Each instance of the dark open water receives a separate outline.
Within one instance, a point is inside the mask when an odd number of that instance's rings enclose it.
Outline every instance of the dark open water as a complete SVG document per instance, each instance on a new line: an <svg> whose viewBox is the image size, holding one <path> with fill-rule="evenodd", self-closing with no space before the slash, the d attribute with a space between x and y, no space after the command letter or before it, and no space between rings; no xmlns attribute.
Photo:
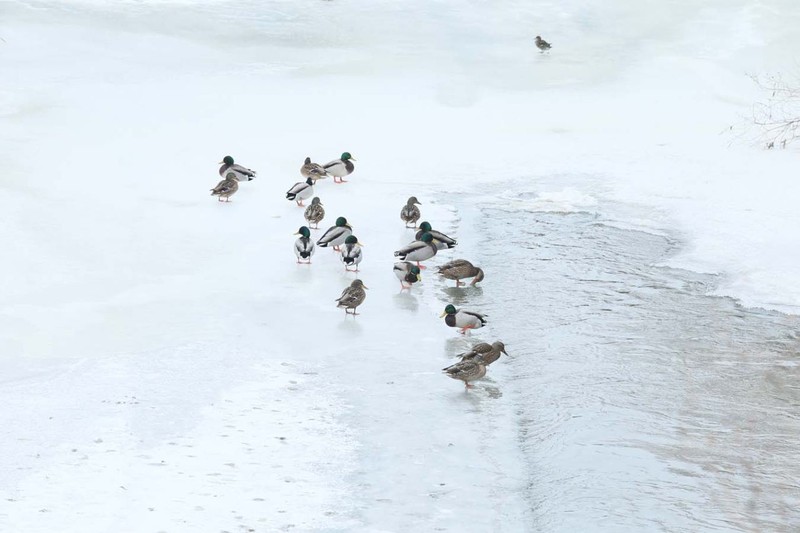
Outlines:
<svg viewBox="0 0 800 533"><path fill-rule="evenodd" d="M713 276L657 266L682 246L678 239L615 227L596 213L551 213L523 211L484 203L485 196L460 198L460 257L469 257L488 271L483 289L461 296L453 289L441 289L440 298L490 314L492 330L481 336L503 338L511 355L490 368L488 379L502 375L502 394L515 396L519 446L524 450L528 481L527 496L535 518L532 531L800 531L800 356L800 334L796 318L765 310L743 308L730 299L707 295L717 279ZM496 380L484 385L487 394L496 389Z"/></svg>

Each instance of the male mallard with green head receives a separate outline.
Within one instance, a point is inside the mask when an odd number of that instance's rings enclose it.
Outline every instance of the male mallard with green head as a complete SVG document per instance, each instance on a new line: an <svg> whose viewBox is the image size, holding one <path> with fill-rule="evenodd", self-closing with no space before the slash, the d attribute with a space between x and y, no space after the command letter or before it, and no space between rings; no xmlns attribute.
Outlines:
<svg viewBox="0 0 800 533"><path fill-rule="evenodd" d="M421 205L415 196L411 196L407 201L406 205L401 210L400 216L401 220L405 222L406 227L409 227L409 224L413 224L413 227L416 228L416 223L421 216L420 211L417 205Z"/></svg>
<svg viewBox="0 0 800 533"><path fill-rule="evenodd" d="M394 264L393 271L396 276L400 281L401 285L401 290L410 289L414 283L421 281L421 272L419 267L408 261L402 261Z"/></svg>
<svg viewBox="0 0 800 533"><path fill-rule="evenodd" d="M416 261L419 268L427 268L420 265L420 262L431 258L435 256L438 250L430 233L422 234L421 240L416 240L401 249L394 252L394 255L402 260Z"/></svg>
<svg viewBox="0 0 800 533"><path fill-rule="evenodd" d="M295 242L294 249L298 264L303 263L311 264L311 257L314 253L315 247L314 243L310 238L310 231L308 227L302 226L294 235L301 235Z"/></svg>
<svg viewBox="0 0 800 533"><path fill-rule="evenodd" d="M365 299L366 295L365 289L368 289L359 278L353 281L352 281L349 287L345 288L341 296L337 300L337 307L345 309L346 314L350 314L357 315L356 308L362 304ZM352 313L351 313L347 310L352 310Z"/></svg>
<svg viewBox="0 0 800 533"><path fill-rule="evenodd" d="M340 159L334 160L324 165L323 168L328 174L334 176L334 183L345 183L344 177L350 174L354 171L354 165L351 161L356 161L349 152L343 152Z"/></svg>
<svg viewBox="0 0 800 533"><path fill-rule="evenodd" d="M296 201L297 205L301 207L304 207L303 201L313 196L314 192L313 186L315 182L315 178L308 177L305 182L298 182L287 191L286 198L291 201Z"/></svg>
<svg viewBox="0 0 800 533"><path fill-rule="evenodd" d="M457 245L457 241L439 231L433 230L429 222L425 221L420 224L420 228L414 237L418 240L421 240L422 235L426 233L430 233L438 249L451 248L455 247Z"/></svg>
<svg viewBox="0 0 800 533"><path fill-rule="evenodd" d="M462 259L456 259L438 267L437 273L448 279L457 281L456 287L467 285L459 280L469 278L474 278L470 284L473 286L484 279L484 271L480 268L473 265L469 261Z"/></svg>
<svg viewBox="0 0 800 533"><path fill-rule="evenodd" d="M224 179L217 184L211 191L211 196L215 195L218 196L218 201L224 201L221 199L225 198L225 202L230 202L230 197L238 191L239 183L237 175L233 172L229 172Z"/></svg>
<svg viewBox="0 0 800 533"><path fill-rule="evenodd" d="M472 311L463 310L457 310L452 304L448 304L440 317L445 317L445 322L447 326L460 328L460 333L465 334L467 330L474 329L478 329L482 327L486 324L486 316Z"/></svg>
<svg viewBox="0 0 800 533"><path fill-rule="evenodd" d="M341 250L341 260L347 271L351 271L358 272L358 265L362 260L363 255L361 247L364 245L359 242L356 236L351 235L346 238Z"/></svg>
<svg viewBox="0 0 800 533"><path fill-rule="evenodd" d="M331 246L336 251L340 251L340 245L344 243L347 237L352 234L352 228L348 223L345 217L338 217L334 226L328 229L317 242L317 245L321 247L326 247Z"/></svg>
<svg viewBox="0 0 800 533"><path fill-rule="evenodd" d="M304 217L310 225L313 224L312 229L318 229L318 225L325 215L325 211L319 197L314 197L310 205L306 209L304 213Z"/></svg>
<svg viewBox="0 0 800 533"><path fill-rule="evenodd" d="M256 172L250 169L234 163L234 158L227 154L220 163L222 165L219 170L220 176L226 176L229 171L235 173L239 181L252 181L256 176Z"/></svg>

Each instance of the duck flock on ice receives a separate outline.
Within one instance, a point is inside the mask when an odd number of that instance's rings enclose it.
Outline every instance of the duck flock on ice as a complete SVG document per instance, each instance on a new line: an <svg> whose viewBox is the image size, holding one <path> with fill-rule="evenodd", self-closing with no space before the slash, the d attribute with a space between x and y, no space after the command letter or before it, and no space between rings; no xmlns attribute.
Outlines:
<svg viewBox="0 0 800 533"><path fill-rule="evenodd" d="M319 197L313 196L316 181L330 177L338 184L348 182L344 178L355 170L354 159L349 152L344 152L340 158L323 165L314 163L308 156L299 170L305 180L297 182L287 191L286 198L305 208L304 217L308 224L300 227L295 234L299 236L293 245L298 264L310 264L317 247L329 247L339 254L346 271L359 272L358 266L363 259L362 246L345 217L338 217L315 243L311 236L311 229L317 229L325 216L325 209ZM423 221L419 226L414 240L393 253L400 260L393 265L393 272L400 282L402 290L410 290L414 283L421 281L421 270L427 268L420 263L435 257L440 250L450 250L458 244L456 240L434 229L429 222ZM497 341L491 344L479 343L461 355L461 361L442 369L449 377L463 381L467 389L473 386L469 383L485 376L487 366L496 361L505 350L504 343ZM218 172L224 178L210 191L221 202L230 202L232 197L238 190L240 182L254 180L257 172L235 163L233 157L226 155ZM460 280L472 278L471 286L485 279L483 270L464 259L455 259L437 267L437 273L447 279L456 281L456 288L467 284ZM458 328L462 335L469 330L482 328L486 323L486 315L472 311L457 308L451 304L446 306L440 318L444 318L447 326ZM344 309L346 314L357 315L357 308L365 301L367 286L359 279L354 279L337 300L337 307ZM421 217L418 198L411 196L401 210L400 217L407 228L417 229L417 223ZM309 199L311 203L307 206L303 203Z"/></svg>

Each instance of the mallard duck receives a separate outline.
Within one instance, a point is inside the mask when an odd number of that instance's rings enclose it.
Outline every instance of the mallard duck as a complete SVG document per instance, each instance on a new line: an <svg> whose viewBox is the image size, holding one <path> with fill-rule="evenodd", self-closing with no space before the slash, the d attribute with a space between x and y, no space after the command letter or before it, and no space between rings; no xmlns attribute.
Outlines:
<svg viewBox="0 0 800 533"><path fill-rule="evenodd" d="M306 157L304 163L301 167L300 171L302 176L306 178L311 178L318 179L326 176L327 174L323 167L321 165L312 162L310 157Z"/></svg>
<svg viewBox="0 0 800 533"><path fill-rule="evenodd" d="M439 231L433 230L429 222L425 221L420 224L420 228L414 237L418 240L421 240L422 235L425 233L430 233L438 249L452 248L457 245L457 241Z"/></svg>
<svg viewBox="0 0 800 533"><path fill-rule="evenodd" d="M211 195L215 195L218 196L218 201L222 201L224 197L226 202L230 202L230 197L238 191L239 183L237 175L233 172L229 172L224 179L217 184L211 191Z"/></svg>
<svg viewBox="0 0 800 533"><path fill-rule="evenodd" d="M491 344L485 343L479 343L473 346L471 350L460 355L462 361L477 361L482 363L487 366L498 360L501 353L508 355L505 349L504 343L501 341L497 341ZM442 370L446 370L456 365L452 365Z"/></svg>
<svg viewBox="0 0 800 533"><path fill-rule="evenodd" d="M473 281L469 284L473 286L484 279L484 272L481 268L473 266L469 261L462 259L456 259L438 267L437 273L448 279L457 281L456 287L467 285L459 280L472 277Z"/></svg>
<svg viewBox="0 0 800 533"><path fill-rule="evenodd" d="M415 196L411 196L408 200L405 206L401 209L400 216L401 220L405 222L407 228L410 222L413 226L416 229L416 223L421 216L420 211L417 205L421 205Z"/></svg>
<svg viewBox="0 0 800 533"><path fill-rule="evenodd" d="M544 52L550 50L551 48L551 44L544 40L539 36L537 35L535 38L535 43L540 52Z"/></svg>
<svg viewBox="0 0 800 533"><path fill-rule="evenodd" d="M252 181L256 176L256 171L255 171L234 163L234 158L228 155L224 157L220 164L222 165L219 170L220 176L225 176L228 171L234 172L239 180L240 181Z"/></svg>
<svg viewBox="0 0 800 533"><path fill-rule="evenodd" d="M408 289L415 283L421 281L420 268L412 263L407 261L402 261L394 264L393 271L398 279L400 280L401 286L401 290Z"/></svg>
<svg viewBox="0 0 800 533"><path fill-rule="evenodd" d="M301 207L304 207L303 201L313 196L314 191L313 188L315 182L315 178L307 178L306 182L299 182L287 191L286 196L288 200L296 201L297 205Z"/></svg>
<svg viewBox="0 0 800 533"><path fill-rule="evenodd" d="M431 258L436 255L438 250L434 242L431 234L426 233L421 236L421 240L416 240L399 250L394 252L394 255L402 260L416 261L419 268L427 268L420 265L420 262Z"/></svg>
<svg viewBox="0 0 800 533"><path fill-rule="evenodd" d="M486 324L486 316L472 311L463 310L456 310L455 306L449 303L440 317L445 317L445 322L447 326L460 328L460 333L464 335L467 330L474 329L478 329L482 327Z"/></svg>
<svg viewBox="0 0 800 533"><path fill-rule="evenodd" d="M315 246L313 242L310 238L310 231L308 227L302 226L294 235L301 235L295 242L294 249L298 264L305 263L311 264L311 256L314 254Z"/></svg>
<svg viewBox="0 0 800 533"><path fill-rule="evenodd" d="M310 205L306 209L304 213L304 217L310 225L314 223L313 229L318 229L318 225L325 215L325 211L319 197L314 197Z"/></svg>
<svg viewBox="0 0 800 533"><path fill-rule="evenodd" d="M345 269L349 271L351 267L355 267L353 271L358 273L358 265L362 260L362 251L361 247L363 246L354 235L349 235L345 240L344 244L341 249L341 260L345 266Z"/></svg>
<svg viewBox="0 0 800 533"><path fill-rule="evenodd" d="M336 219L336 224L327 230L317 242L317 245L321 247L328 247L329 245L336 251L340 251L340 245L344 243L347 237L352 234L352 228L344 217L340 217Z"/></svg>
<svg viewBox="0 0 800 533"><path fill-rule="evenodd" d="M365 299L366 295L365 289L368 289L359 278L352 281L349 287L345 288L341 295L337 300L337 307L345 309L347 315L352 308L352 314L354 315L358 314L355 309L362 304Z"/></svg>
<svg viewBox="0 0 800 533"><path fill-rule="evenodd" d="M352 161L356 161L349 152L343 152L340 159L334 160L324 165L323 168L328 174L334 176L334 183L343 183L347 181L342 178L350 174L355 170Z"/></svg>
<svg viewBox="0 0 800 533"><path fill-rule="evenodd" d="M471 381L475 381L484 377L486 373L486 367L483 363L476 361L463 361L445 369L444 371L449 377L463 381L464 381L466 390L474 387L468 383Z"/></svg>

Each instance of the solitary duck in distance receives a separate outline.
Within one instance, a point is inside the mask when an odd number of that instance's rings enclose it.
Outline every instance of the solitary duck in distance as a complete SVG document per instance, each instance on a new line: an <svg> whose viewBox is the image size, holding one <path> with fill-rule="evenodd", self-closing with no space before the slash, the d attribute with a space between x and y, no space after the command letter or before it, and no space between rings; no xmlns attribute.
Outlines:
<svg viewBox="0 0 800 533"><path fill-rule="evenodd" d="M459 280L467 278L474 278L470 284L472 287L484 279L484 271L480 268L473 265L469 261L462 259L457 259L446 263L438 267L437 273L448 279L457 281L456 287L467 285Z"/></svg>
<svg viewBox="0 0 800 533"><path fill-rule="evenodd" d="M211 196L215 195L218 196L218 201L224 201L221 199L225 198L225 202L230 202L230 197L238 191L239 181L236 174L232 172L229 172L224 179L217 184L211 191Z"/></svg>
<svg viewBox="0 0 800 533"><path fill-rule="evenodd" d="M220 163L222 165L219 170L220 176L225 176L229 172L234 172L239 180L240 181L252 181L256 176L256 172L239 164L235 164L232 156L226 155Z"/></svg>
<svg viewBox="0 0 800 533"><path fill-rule="evenodd" d="M312 229L318 229L318 225L325 215L325 211L319 197L314 197L310 205L306 209L304 213L304 217L309 224L309 225L313 224Z"/></svg>
<svg viewBox="0 0 800 533"><path fill-rule="evenodd" d="M446 326L460 328L460 333L465 334L467 330L482 328L486 323L486 316L476 312L464 310L457 310L452 304L448 304L440 317L445 317Z"/></svg>
<svg viewBox="0 0 800 533"><path fill-rule="evenodd" d="M308 227L302 226L294 235L301 235L295 242L294 249L298 264L304 263L309 264L311 263L311 257L314 253L315 247L314 243L310 238L310 231Z"/></svg>
<svg viewBox="0 0 800 533"><path fill-rule="evenodd" d="M334 176L334 183L345 183L344 177L350 174L354 171L354 164L351 162L356 160L354 159L349 152L343 152L340 159L334 160L324 165L323 168L328 174Z"/></svg>
<svg viewBox="0 0 800 533"><path fill-rule="evenodd" d="M542 53L551 49L551 44L544 40L539 36L537 35L535 38L535 43L537 47L540 51L540 53Z"/></svg>
<svg viewBox="0 0 800 533"><path fill-rule="evenodd" d="M334 226L328 229L317 242L317 245L321 247L326 247L331 246L336 251L340 251L340 245L344 243L347 237L352 234L352 228L348 223L345 217L338 217Z"/></svg>
<svg viewBox="0 0 800 533"><path fill-rule="evenodd" d="M407 201L406 205L401 210L400 216L401 220L405 222L406 227L409 227L409 224L413 224L413 227L416 228L416 223L421 216L420 211L417 205L421 205L415 196L411 196Z"/></svg>
<svg viewBox="0 0 800 533"><path fill-rule="evenodd" d="M345 309L346 314L350 314L357 315L356 308L362 304L365 299L366 295L365 289L368 289L359 278L351 282L350 286L344 289L341 296L337 300L337 307ZM348 311L352 309L352 313Z"/></svg>

